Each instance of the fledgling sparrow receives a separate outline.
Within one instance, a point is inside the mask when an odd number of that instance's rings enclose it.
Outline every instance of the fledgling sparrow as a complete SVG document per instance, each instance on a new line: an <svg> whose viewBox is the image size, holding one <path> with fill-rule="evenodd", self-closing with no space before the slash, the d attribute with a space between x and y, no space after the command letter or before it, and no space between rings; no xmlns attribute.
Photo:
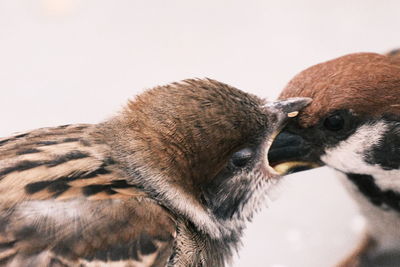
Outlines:
<svg viewBox="0 0 400 267"><path fill-rule="evenodd" d="M270 103L215 80L193 79L154 88L141 94L127 104L120 114L102 123L94 124L67 125L51 128L44 128L0 139L0 263L9 266L204 266L224 266L239 243L246 221L250 219L270 188L278 179L278 175L269 167L266 155L272 139L288 120L288 113L300 110L310 102L310 98L298 98Z"/></svg>

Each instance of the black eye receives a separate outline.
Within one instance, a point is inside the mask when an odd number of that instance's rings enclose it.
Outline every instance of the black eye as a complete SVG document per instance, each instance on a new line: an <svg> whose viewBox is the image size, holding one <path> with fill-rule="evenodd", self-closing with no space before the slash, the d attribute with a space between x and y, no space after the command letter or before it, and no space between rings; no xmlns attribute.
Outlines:
<svg viewBox="0 0 400 267"><path fill-rule="evenodd" d="M253 150L249 148L245 148L236 152L232 155L231 160L232 164L236 167L243 167L249 162L253 155Z"/></svg>
<svg viewBox="0 0 400 267"><path fill-rule="evenodd" d="M338 131L344 128L344 120L342 116L338 114L334 114L326 118L324 122L324 127L332 131Z"/></svg>

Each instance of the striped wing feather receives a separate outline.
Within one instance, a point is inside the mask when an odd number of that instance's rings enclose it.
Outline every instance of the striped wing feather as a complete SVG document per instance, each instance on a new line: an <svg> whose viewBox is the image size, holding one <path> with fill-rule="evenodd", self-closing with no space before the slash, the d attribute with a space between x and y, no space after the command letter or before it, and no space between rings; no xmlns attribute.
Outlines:
<svg viewBox="0 0 400 267"><path fill-rule="evenodd" d="M115 162L108 155L107 146L88 138L86 133L94 126L88 125L67 125L54 128L45 128L0 139L0 265L15 266L165 266L172 253L175 233L175 223L166 211L137 188L129 184Z"/></svg>

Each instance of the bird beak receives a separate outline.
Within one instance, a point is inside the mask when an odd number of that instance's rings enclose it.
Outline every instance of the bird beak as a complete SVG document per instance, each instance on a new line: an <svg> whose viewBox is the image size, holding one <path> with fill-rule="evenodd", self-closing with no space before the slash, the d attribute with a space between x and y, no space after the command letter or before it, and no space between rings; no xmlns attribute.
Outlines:
<svg viewBox="0 0 400 267"><path fill-rule="evenodd" d="M273 131L270 141L272 144L268 152L268 160L269 164L279 175L283 175L302 170L309 169L315 167L311 163L300 160L305 150L310 149L305 144L304 140L299 136L289 134L285 131L281 132L287 124L292 122L290 118L296 118L299 112L312 102L312 98L299 97L276 101L268 104L266 107L268 111L275 115L275 120L270 123L269 127L272 127Z"/></svg>
<svg viewBox="0 0 400 267"><path fill-rule="evenodd" d="M319 154L316 149L299 134L292 133L285 129L276 136L268 153L268 157L269 163L278 174L285 175L318 167L323 165L319 158Z"/></svg>
<svg viewBox="0 0 400 267"><path fill-rule="evenodd" d="M275 137L283 128L290 119L296 117L302 109L306 107L307 105L311 103L312 99L305 97L296 97L294 98L290 98L285 100L281 100L269 103L265 106L270 113L276 114L275 120L272 121L272 125L268 126L273 128L275 133L273 137Z"/></svg>
<svg viewBox="0 0 400 267"><path fill-rule="evenodd" d="M310 98L290 98L288 99L274 102L269 105L279 111L276 133L274 136L273 142L268 153L268 160L270 164L278 174L283 175L310 169L322 166L318 156L312 144L306 141L301 135L306 133L293 133L287 130L287 123L291 117L296 117L299 111L300 111L309 104L313 100ZM290 121L289 124L297 122Z"/></svg>

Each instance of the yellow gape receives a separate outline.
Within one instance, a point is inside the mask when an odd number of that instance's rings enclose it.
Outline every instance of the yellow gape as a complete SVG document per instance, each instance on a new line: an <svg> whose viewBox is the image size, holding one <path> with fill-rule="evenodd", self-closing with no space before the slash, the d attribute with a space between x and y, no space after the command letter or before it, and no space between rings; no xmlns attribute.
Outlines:
<svg viewBox="0 0 400 267"><path fill-rule="evenodd" d="M285 175L294 172L295 169L297 169L301 168L302 170L311 169L318 167L320 167L321 166L313 162L293 161L290 162L285 162L277 165L273 167L276 172L281 175Z"/></svg>

